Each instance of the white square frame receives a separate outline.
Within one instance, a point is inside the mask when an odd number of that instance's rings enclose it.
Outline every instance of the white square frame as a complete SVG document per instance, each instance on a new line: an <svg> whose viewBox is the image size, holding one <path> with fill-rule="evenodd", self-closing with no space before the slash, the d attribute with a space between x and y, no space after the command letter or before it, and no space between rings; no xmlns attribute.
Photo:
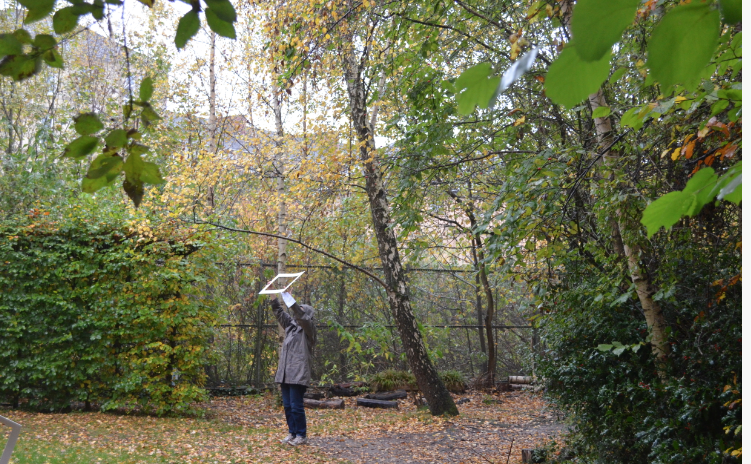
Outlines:
<svg viewBox="0 0 751 464"><path fill-rule="evenodd" d="M13 452L16 443L20 435L21 430L22 426L15 422L0 415L0 423L10 427L11 429L9 436L2 454L0 457L0 464L9 464L12 452Z"/></svg>
<svg viewBox="0 0 751 464"><path fill-rule="evenodd" d="M302 276L306 272L304 271L297 273L281 273L279 274L267 284L259 294L280 294L284 292ZM274 290L270 290L268 289L277 279L282 278L294 278L284 289ZM0 464L4 464L1 461Z"/></svg>

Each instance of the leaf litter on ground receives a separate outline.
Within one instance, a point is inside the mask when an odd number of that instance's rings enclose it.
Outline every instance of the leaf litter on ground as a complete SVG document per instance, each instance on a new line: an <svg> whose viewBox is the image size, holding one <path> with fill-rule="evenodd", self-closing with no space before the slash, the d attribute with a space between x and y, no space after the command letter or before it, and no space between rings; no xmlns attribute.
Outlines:
<svg viewBox="0 0 751 464"><path fill-rule="evenodd" d="M507 463L521 463L521 450L539 447L561 434L565 428L551 407L537 394L530 392L511 392L492 395L475 392L454 397L470 399L459 406L460 415L456 417L432 417L424 407L419 408L410 400L399 400L399 410L366 409L355 405L356 398L346 398L345 410L307 410L310 445L295 447L280 444L278 440L287 434L283 411L273 394L249 397L215 398L201 406L206 413L204 418L178 417L159 418L150 416L92 412L77 412L65 414L46 414L4 409L0 413L24 426L12 463L55 464L92 462L111 463L374 463ZM0 447L4 446L5 436L0 439Z"/></svg>

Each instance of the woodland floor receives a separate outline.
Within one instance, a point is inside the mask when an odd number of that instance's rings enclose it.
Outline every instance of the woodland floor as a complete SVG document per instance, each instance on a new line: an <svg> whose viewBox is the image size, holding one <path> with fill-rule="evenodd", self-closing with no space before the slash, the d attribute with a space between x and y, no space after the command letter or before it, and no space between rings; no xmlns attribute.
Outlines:
<svg viewBox="0 0 751 464"><path fill-rule="evenodd" d="M158 418L147 416L95 413L43 414L1 409L0 413L25 426L11 464L133 463L326 463L507 463L521 463L521 449L539 447L564 431L565 427L539 395L527 392L509 392L491 396L480 393L457 394L456 399L469 398L469 402L459 406L460 416L450 419L435 417L406 400L400 402L399 411L356 408L354 398L347 398L345 410L307 410L310 445L293 448L278 442L286 433L282 409L276 406L274 395L239 398L216 398L206 405L207 415L203 418ZM4 435L0 440L0 446L4 446Z"/></svg>

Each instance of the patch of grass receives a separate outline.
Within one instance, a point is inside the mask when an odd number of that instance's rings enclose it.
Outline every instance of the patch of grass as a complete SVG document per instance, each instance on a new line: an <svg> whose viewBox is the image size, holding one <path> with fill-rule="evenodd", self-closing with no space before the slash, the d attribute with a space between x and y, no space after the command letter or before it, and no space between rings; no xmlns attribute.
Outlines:
<svg viewBox="0 0 751 464"><path fill-rule="evenodd" d="M466 390L466 381L463 374L461 372L454 370L447 371L439 372L441 379L449 391L453 393L464 393Z"/></svg>
<svg viewBox="0 0 751 464"><path fill-rule="evenodd" d="M12 464L89 464L96 463L129 464L175 463L182 462L179 456L172 454L149 455L145 453L131 452L120 450L110 450L83 445L72 445L56 440L43 440L37 439L32 436L22 434L14 449L11 460ZM0 439L0 450L4 448L7 438L7 436Z"/></svg>
<svg viewBox="0 0 751 464"><path fill-rule="evenodd" d="M417 388L415 376L413 374L406 371L401 371L390 369L378 373L372 376L369 382L373 390L377 392L386 391L391 391L399 389L412 390L416 390Z"/></svg>

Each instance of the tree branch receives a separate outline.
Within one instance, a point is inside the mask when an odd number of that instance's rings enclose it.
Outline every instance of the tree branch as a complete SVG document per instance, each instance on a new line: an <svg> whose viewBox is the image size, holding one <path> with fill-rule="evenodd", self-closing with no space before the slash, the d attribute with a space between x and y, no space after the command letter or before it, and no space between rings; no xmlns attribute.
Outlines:
<svg viewBox="0 0 751 464"><path fill-rule="evenodd" d="M277 234L234 228L210 222L196 220L193 223L197 224L210 225L216 228L229 231L280 239L283 239L289 242L296 243L316 253L321 254L342 264L348 267L363 273L371 278L381 285L387 292L391 292L390 288L378 277L365 269L337 257L329 253L314 247L296 239L288 237L283 237Z"/></svg>

